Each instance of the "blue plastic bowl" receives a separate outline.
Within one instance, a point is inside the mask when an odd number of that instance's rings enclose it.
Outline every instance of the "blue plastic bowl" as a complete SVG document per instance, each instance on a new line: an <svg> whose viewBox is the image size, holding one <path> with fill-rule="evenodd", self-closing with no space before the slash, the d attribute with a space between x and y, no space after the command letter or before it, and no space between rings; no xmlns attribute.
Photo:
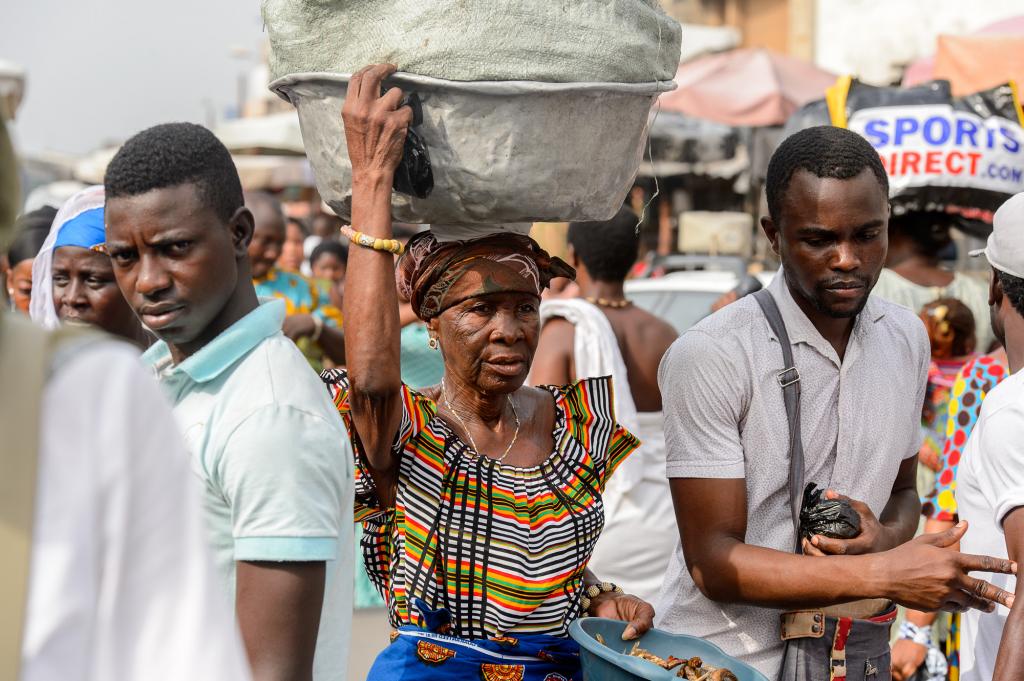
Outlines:
<svg viewBox="0 0 1024 681"><path fill-rule="evenodd" d="M625 622L602 618L581 618L570 624L569 635L581 645L581 658L584 681L675 681L678 669L666 670L648 661L626 654L638 640L624 641L620 638L626 626ZM701 657L707 664L716 667L726 667L734 673L739 681L769 681L766 677L750 666L727 655L715 645L696 637L669 633L658 629L652 629L639 639L640 647L665 659L670 655L679 658ZM604 643L599 642L596 638L598 633L603 637Z"/></svg>

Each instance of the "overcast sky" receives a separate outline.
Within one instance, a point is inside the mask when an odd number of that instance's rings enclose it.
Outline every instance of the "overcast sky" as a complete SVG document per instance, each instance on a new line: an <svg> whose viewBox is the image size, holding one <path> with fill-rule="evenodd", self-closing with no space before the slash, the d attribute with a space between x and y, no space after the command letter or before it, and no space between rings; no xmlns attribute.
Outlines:
<svg viewBox="0 0 1024 681"><path fill-rule="evenodd" d="M27 70L27 92L14 127L15 141L21 151L87 152L111 141L122 141L135 132L156 123L179 120L207 123L212 112L219 116L237 101L237 79L259 56L264 36L258 0L0 0L0 58L16 62ZM247 48L251 55L247 60L231 56L234 47Z"/></svg>

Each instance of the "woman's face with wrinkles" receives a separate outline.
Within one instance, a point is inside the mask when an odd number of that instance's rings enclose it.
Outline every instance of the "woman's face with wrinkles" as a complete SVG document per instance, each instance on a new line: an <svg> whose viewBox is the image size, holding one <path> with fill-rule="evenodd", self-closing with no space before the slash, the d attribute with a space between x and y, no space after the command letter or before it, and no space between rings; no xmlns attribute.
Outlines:
<svg viewBox="0 0 1024 681"><path fill-rule="evenodd" d="M446 375L481 393L488 394L505 394L513 392L525 383L537 345L540 328L539 296L522 292L500 292L470 298L449 308L428 323L431 334L437 337L446 367Z"/></svg>
<svg viewBox="0 0 1024 681"><path fill-rule="evenodd" d="M117 286L110 258L106 254L75 246L63 246L54 250L52 270L52 294L56 313L63 323L68 323L94 326L113 334L131 340L137 337L140 323Z"/></svg>

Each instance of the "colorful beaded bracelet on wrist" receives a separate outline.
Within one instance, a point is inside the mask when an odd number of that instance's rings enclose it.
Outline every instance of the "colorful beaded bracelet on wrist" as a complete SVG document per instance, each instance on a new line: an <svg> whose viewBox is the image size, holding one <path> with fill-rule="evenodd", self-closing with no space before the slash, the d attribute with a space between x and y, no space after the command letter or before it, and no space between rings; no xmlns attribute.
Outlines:
<svg viewBox="0 0 1024 681"><path fill-rule="evenodd" d="M587 588L581 598L581 609L585 615L589 610L593 599L604 593L624 593L622 589L613 583L609 582L602 582L592 584Z"/></svg>
<svg viewBox="0 0 1024 681"><path fill-rule="evenodd" d="M397 239L385 239L374 237L352 229L351 227L343 226L340 230L341 234L351 242L360 246L380 251L384 251L399 255L404 252L404 246Z"/></svg>

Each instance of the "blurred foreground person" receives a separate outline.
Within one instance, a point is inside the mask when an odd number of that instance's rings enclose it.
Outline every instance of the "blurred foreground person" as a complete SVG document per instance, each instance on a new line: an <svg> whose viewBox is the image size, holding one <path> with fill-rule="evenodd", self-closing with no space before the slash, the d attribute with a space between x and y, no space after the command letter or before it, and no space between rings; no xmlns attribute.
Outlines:
<svg viewBox="0 0 1024 681"><path fill-rule="evenodd" d="M141 349L147 348L151 340L117 286L110 259L105 250L104 191L102 186L92 186L74 195L63 205L54 220L48 236L33 264L33 285L35 293L30 309L33 320L50 330L64 324L95 327L133 343Z"/></svg>
<svg viewBox="0 0 1024 681"><path fill-rule="evenodd" d="M642 446L621 465L604 490L605 525L589 564L596 573L649 601L656 598L678 538L670 491L665 474L664 422L657 376L660 359L678 335L670 324L629 302L623 291L624 280L637 259L639 244L636 215L625 207L609 221L570 224L568 234L571 262L576 267L579 298L545 299L540 309L542 328L530 381L537 385L563 385L590 377L612 376L618 422L639 437Z"/></svg>
<svg viewBox="0 0 1024 681"><path fill-rule="evenodd" d="M1016 567L1009 561L945 550L964 535L966 527L913 539L921 510L915 484L921 413L930 355L925 329L913 312L869 295L885 260L889 181L876 151L860 135L843 129L825 126L806 129L787 138L773 154L767 172L768 215L761 224L783 266L769 287L723 308L685 332L662 361L658 381L665 399L668 470L682 545L674 553L658 606L658 627L706 638L775 679L798 680L852 677L890 679L889 631L896 614L893 601L921 609L992 609L993 602L1012 603L1012 595L967 573L984 568L1008 574ZM805 481L831 488L828 499L846 501L859 517L859 526L841 538L819 535L799 518Z"/></svg>
<svg viewBox="0 0 1024 681"><path fill-rule="evenodd" d="M248 681L249 673L227 601L218 586L204 541L197 489L169 409L130 345L97 336L42 330L24 317L0 310L0 429L4 443L0 451L0 552L5 560L0 599L0 678L12 681ZM13 159L0 154L0 184L6 185L15 172ZM8 240L7 216L0 209L0 243ZM0 118L0 153L6 142ZM0 196L0 207L11 197Z"/></svg>
<svg viewBox="0 0 1024 681"><path fill-rule="evenodd" d="M8 299L13 309L24 314L29 312L32 289L32 269L34 260L47 237L57 210L46 206L20 216L14 225L15 237L7 250L4 273Z"/></svg>
<svg viewBox="0 0 1024 681"><path fill-rule="evenodd" d="M286 220L280 203L272 196L263 192L245 193L245 201L255 220L255 229L248 251L256 294L261 298L275 298L284 301L286 314L282 330L286 336L296 342L315 370L321 370L324 356L336 364L343 364L345 355L344 334L333 319L320 308L330 301L321 300L320 292L313 282L299 273L282 270L277 265L286 237Z"/></svg>
<svg viewBox="0 0 1024 681"><path fill-rule="evenodd" d="M229 152L211 132L197 125L178 123L151 127L128 140L109 164L106 174L107 246L121 291L143 321L161 339L143 355L169 396L204 487L203 506L220 576L233 601L256 681L333 681L344 679L351 615L352 569L352 458L342 423L317 378L293 343L281 333L285 304L277 299L260 303L253 287L247 250L254 229L252 213L244 206L240 182Z"/></svg>
<svg viewBox="0 0 1024 681"><path fill-rule="evenodd" d="M997 210L993 220L993 231L983 252L991 266L990 299L992 328L1006 351L1011 375L994 388L982 404L980 416L968 443L958 472L956 494L960 517L972 524L972 530L962 541L963 550L982 552L995 556L1024 561L1024 196L1020 193L1012 197ZM960 641L960 681L1017 681L1024 678L1024 601L1024 597L1008 612L1003 606L991 613L969 612L963 614ZM981 576L1021 596L1024 582L1000 573Z"/></svg>

